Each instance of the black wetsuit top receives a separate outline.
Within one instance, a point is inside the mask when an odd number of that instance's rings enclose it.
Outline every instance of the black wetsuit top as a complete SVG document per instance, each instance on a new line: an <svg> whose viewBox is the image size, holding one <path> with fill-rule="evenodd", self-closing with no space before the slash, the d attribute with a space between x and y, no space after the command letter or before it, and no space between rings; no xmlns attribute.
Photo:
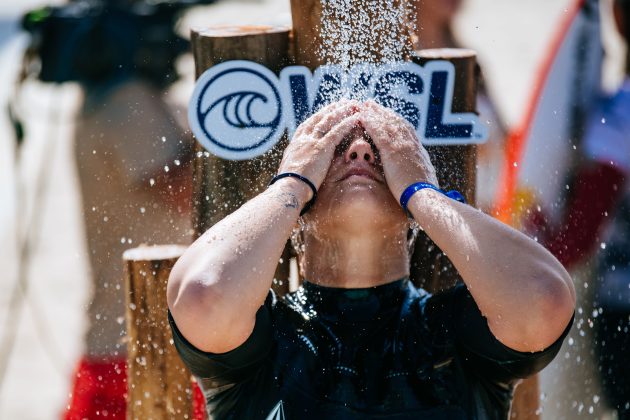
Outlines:
<svg viewBox="0 0 630 420"><path fill-rule="evenodd" d="M496 340L465 286L461 285L443 293L432 295L415 287L406 279L376 287L361 289L342 289L322 287L307 282L297 291L278 300L272 292L258 312L254 329L247 341L236 349L224 354L205 353L197 349L182 336L169 313L176 347L185 363L197 378L206 397L208 411L214 420L231 419L501 419L507 418L515 380L537 372L550 362L559 350L566 333L546 350L536 353L522 353L510 349Z"/></svg>

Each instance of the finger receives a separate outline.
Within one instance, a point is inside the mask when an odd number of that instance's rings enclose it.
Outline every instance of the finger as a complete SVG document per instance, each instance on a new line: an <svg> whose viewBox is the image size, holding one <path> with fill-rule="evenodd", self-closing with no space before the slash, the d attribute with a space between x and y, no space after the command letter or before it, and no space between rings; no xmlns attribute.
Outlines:
<svg viewBox="0 0 630 420"><path fill-rule="evenodd" d="M398 113L391 109L379 104L373 100L369 100L364 103L365 108L366 108L381 116L386 118L392 122L396 122L407 125L411 125L407 120Z"/></svg>
<svg viewBox="0 0 630 420"><path fill-rule="evenodd" d="M320 135L322 137L343 120L349 116L358 112L359 109L356 103L350 102L337 108L326 115L314 128L313 132Z"/></svg>
<svg viewBox="0 0 630 420"><path fill-rule="evenodd" d="M304 133L310 134L313 130L314 126L326 115L326 113L337 108L340 104L339 102L335 102L328 105L310 116L298 126L296 130L295 137Z"/></svg>
<svg viewBox="0 0 630 420"><path fill-rule="evenodd" d="M374 142L377 149L382 150L387 143L391 136L386 126L386 121L384 121L380 118L378 118L372 113L364 111L356 114L359 122L367 134Z"/></svg>
<svg viewBox="0 0 630 420"><path fill-rule="evenodd" d="M341 121L332 128L322 139L323 142L330 144L332 148L336 147L351 133L354 128L359 126L359 114L352 114Z"/></svg>
<svg viewBox="0 0 630 420"><path fill-rule="evenodd" d="M319 110L307 119L302 125L305 125L305 129L310 130L307 132L312 132L313 127L323 119L327 115L331 112L338 108L347 104L351 100L345 99L341 99L340 101L334 102L325 106Z"/></svg>

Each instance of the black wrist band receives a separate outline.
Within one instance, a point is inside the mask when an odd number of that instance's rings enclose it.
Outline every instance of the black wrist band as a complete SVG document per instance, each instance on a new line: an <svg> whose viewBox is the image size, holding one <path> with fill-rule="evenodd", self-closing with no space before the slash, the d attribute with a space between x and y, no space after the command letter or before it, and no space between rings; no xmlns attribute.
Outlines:
<svg viewBox="0 0 630 420"><path fill-rule="evenodd" d="M312 191L313 197L306 203L304 207L300 213L300 216L304 215L312 206L315 202L317 197L317 190L314 184L310 180L303 176L299 174L291 172L286 172L277 175L273 177L269 184L269 186L273 185L277 181L283 178L289 177L296 178L308 185Z"/></svg>

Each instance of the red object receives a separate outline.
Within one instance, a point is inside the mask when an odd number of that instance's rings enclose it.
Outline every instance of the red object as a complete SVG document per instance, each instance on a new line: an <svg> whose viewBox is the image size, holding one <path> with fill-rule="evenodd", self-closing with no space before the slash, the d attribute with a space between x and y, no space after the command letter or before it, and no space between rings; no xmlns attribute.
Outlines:
<svg viewBox="0 0 630 420"><path fill-rule="evenodd" d="M205 398L200 388L197 383L193 383L193 420L206 420L206 403Z"/></svg>
<svg viewBox="0 0 630 420"><path fill-rule="evenodd" d="M591 162L579 169L573 182L572 191L566 210L557 230L548 233L542 244L567 268L569 268L591 254L601 240L600 235L605 224L607 216L611 216L623 192L624 184L624 173L621 169L608 164Z"/></svg>
<svg viewBox="0 0 630 420"><path fill-rule="evenodd" d="M127 392L127 367L125 358L115 358L94 360L85 357L80 360L76 373L70 403L62 418L66 420L100 419L117 420L126 420ZM196 382L193 386L193 420L206 420L205 399Z"/></svg>
<svg viewBox="0 0 630 420"><path fill-rule="evenodd" d="M126 360L122 358L114 358L107 360L91 360L83 357L79 362L72 391L70 404L63 416L64 420L102 419L125 420L126 415L127 377Z"/></svg>

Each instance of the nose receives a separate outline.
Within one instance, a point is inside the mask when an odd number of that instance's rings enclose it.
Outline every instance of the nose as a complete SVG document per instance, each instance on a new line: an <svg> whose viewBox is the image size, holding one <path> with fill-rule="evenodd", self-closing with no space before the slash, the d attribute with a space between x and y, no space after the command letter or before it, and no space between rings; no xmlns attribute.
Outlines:
<svg viewBox="0 0 630 420"><path fill-rule="evenodd" d="M375 163L375 158L374 153L370 144L363 138L357 138L351 143L347 149L344 154L344 161L348 163L355 160L364 161L371 164Z"/></svg>

